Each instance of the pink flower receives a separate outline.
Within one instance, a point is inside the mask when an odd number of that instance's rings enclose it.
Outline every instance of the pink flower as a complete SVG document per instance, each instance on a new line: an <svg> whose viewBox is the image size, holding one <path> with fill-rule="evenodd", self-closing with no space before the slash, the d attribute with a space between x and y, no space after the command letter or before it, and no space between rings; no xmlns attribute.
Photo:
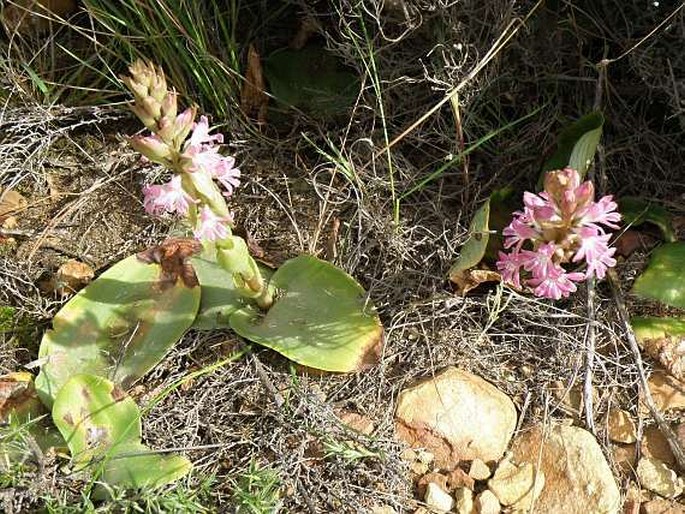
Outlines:
<svg viewBox="0 0 685 514"><path fill-rule="evenodd" d="M607 269L616 265L616 260L612 257L617 249L610 248L608 242L611 236L610 234L602 234L596 228L590 227L585 227L579 230L579 235L581 236L579 249L573 258L573 262L577 262L584 258L588 266L586 273L587 278L594 276L602 280L606 275Z"/></svg>
<svg viewBox="0 0 685 514"><path fill-rule="evenodd" d="M563 297L568 297L571 293L576 291L577 287L573 282L581 281L585 279L585 274L576 272L566 273L558 264L553 270L544 277L531 279L526 283L530 286L534 288L534 294L537 296L557 300Z"/></svg>
<svg viewBox="0 0 685 514"><path fill-rule="evenodd" d="M540 224L553 221L558 218L554 205L549 201L548 196L544 193L538 195L528 192L524 192L524 203L526 215L535 223Z"/></svg>
<svg viewBox="0 0 685 514"><path fill-rule="evenodd" d="M511 223L504 229L502 233L505 238L504 245L505 248L509 248L516 245L519 250L525 240L529 239L533 240L540 236L540 232L523 221L524 216L522 213L518 213L520 217L516 217L516 212L515 216Z"/></svg>
<svg viewBox="0 0 685 514"><path fill-rule="evenodd" d="M618 205L613 200L612 196L605 196L597 202L590 203L582 212L578 214L578 223L582 225L587 225L594 226L598 223L603 224L615 229L619 227L615 224L621 220L621 215L616 210Z"/></svg>
<svg viewBox="0 0 685 514"><path fill-rule="evenodd" d="M219 144L223 143L224 138L222 134L209 135L209 126L207 116L201 116L200 121L194 124L192 133L188 143L189 147L198 147L207 144L211 145L215 143Z"/></svg>
<svg viewBox="0 0 685 514"><path fill-rule="evenodd" d="M541 245L536 251L523 250L521 259L525 270L531 272L534 279L539 279L544 278L553 273L557 266L553 259L556 249L555 244L551 242Z"/></svg>
<svg viewBox="0 0 685 514"><path fill-rule="evenodd" d="M165 212L171 213L176 212L182 215L187 215L190 205L195 203L192 197L184 191L180 175L175 175L168 184L158 185L143 186L144 202L144 207L148 214L155 215L159 215Z"/></svg>
<svg viewBox="0 0 685 514"><path fill-rule="evenodd" d="M520 276L520 270L523 264L520 257L521 257L518 251L515 250L510 253L499 252L499 259L496 264L497 268L501 273L503 281L512 285L518 289L521 289Z"/></svg>
<svg viewBox="0 0 685 514"><path fill-rule="evenodd" d="M200 240L213 241L224 239L230 235L228 226L234 221L231 215L223 217L215 214L211 208L207 206L203 206L200 211L198 225L194 231L195 237Z"/></svg>

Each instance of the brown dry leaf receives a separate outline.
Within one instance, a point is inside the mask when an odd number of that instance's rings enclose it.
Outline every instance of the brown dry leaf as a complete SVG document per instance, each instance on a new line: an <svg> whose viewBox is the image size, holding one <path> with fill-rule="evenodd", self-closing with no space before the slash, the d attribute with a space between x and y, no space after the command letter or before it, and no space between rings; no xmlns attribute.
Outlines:
<svg viewBox="0 0 685 514"><path fill-rule="evenodd" d="M461 270L451 274L449 278L456 286L457 290L460 295L464 295L486 282L500 282L502 279L501 275L497 272L489 270L477 269L471 269L469 270Z"/></svg>
<svg viewBox="0 0 685 514"><path fill-rule="evenodd" d="M679 337L662 337L664 338L644 339L641 341L645 352L651 357L657 361L674 377L679 380L685 379L685 338Z"/></svg>
<svg viewBox="0 0 685 514"><path fill-rule="evenodd" d="M28 206L28 202L24 196L13 190L5 189L0 191L0 223L3 223L13 217L12 215L24 210Z"/></svg>
<svg viewBox="0 0 685 514"><path fill-rule="evenodd" d="M656 241L655 237L642 231L629 229L622 233L616 240L614 244L616 248L616 254L625 257L629 256L638 249L645 249L653 245Z"/></svg>
<svg viewBox="0 0 685 514"><path fill-rule="evenodd" d="M37 412L41 405L34 388L32 374L25 372L16 372L6 375L0 376L0 424L8 422L11 413L25 414Z"/></svg>
<svg viewBox="0 0 685 514"><path fill-rule="evenodd" d="M267 111L268 97L265 91L265 85L260 57L255 47L251 44L248 50L247 65L244 84L240 95L241 109L246 116L256 119L257 123L261 125L266 123L266 115Z"/></svg>
<svg viewBox="0 0 685 514"><path fill-rule="evenodd" d="M162 269L162 276L160 280L160 286L164 289L171 287L176 283L179 278L183 281L184 285L189 288L195 287L199 285L195 272L188 259L202 250L201 244L197 240L185 238L171 238L166 240L160 245L151 248L142 252L137 255L138 259L147 263L159 263Z"/></svg>
<svg viewBox="0 0 685 514"><path fill-rule="evenodd" d="M2 13L3 22L11 32L19 32L25 34L33 33L36 34L46 31L50 29L51 18L58 17L63 18L69 15L75 11L77 7L76 0L16 0L11 4L6 6Z"/></svg>
<svg viewBox="0 0 685 514"><path fill-rule="evenodd" d="M298 31L290 42L288 46L293 49L298 50L302 49L307 43L312 35L316 34L321 28L320 24L315 18L308 16L301 20Z"/></svg>

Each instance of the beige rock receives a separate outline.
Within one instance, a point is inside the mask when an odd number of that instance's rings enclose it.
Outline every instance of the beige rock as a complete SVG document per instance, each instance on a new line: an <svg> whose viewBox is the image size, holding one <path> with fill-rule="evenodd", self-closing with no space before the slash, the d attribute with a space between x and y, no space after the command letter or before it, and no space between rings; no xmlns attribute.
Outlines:
<svg viewBox="0 0 685 514"><path fill-rule="evenodd" d="M383 505L381 506L377 506L372 508L372 514L397 514L395 509L392 507L387 505Z"/></svg>
<svg viewBox="0 0 685 514"><path fill-rule="evenodd" d="M456 489L454 493L455 503L454 508L458 514L472 514L474 509L474 505L473 492L469 489L465 487L461 487Z"/></svg>
<svg viewBox="0 0 685 514"><path fill-rule="evenodd" d="M427 486L424 498L424 501L428 507L432 510L442 513L450 511L454 504L454 499L447 492L434 482L429 482Z"/></svg>
<svg viewBox="0 0 685 514"><path fill-rule="evenodd" d="M685 507L682 503L665 500L660 498L657 498L641 504L641 514L685 514Z"/></svg>
<svg viewBox="0 0 685 514"><path fill-rule="evenodd" d="M637 429L631 415L627 411L619 409L613 409L609 411L607 422L607 427L609 439L612 441L620 443L629 444L636 442L637 438Z"/></svg>
<svg viewBox="0 0 685 514"><path fill-rule="evenodd" d="M16 214L23 210L28 206L28 202L24 196L14 190L4 189L0 189L0 222L6 218L11 214Z"/></svg>
<svg viewBox="0 0 685 514"><path fill-rule="evenodd" d="M642 457L638 463L637 468L637 473L640 484L646 489L666 498L674 498L683 493L684 487L683 480L677 476L677 474L664 463L656 459L648 457Z"/></svg>
<svg viewBox="0 0 685 514"><path fill-rule="evenodd" d="M503 506L511 506L514 511L528 511L544 487L544 471L537 472L533 464L528 461L517 466L506 456L499 464L492 479L488 480L488 485Z"/></svg>
<svg viewBox="0 0 685 514"><path fill-rule="evenodd" d="M491 475L491 471L487 464L480 459L475 459L471 462L468 474L475 480L487 480Z"/></svg>
<svg viewBox="0 0 685 514"><path fill-rule="evenodd" d="M413 447L424 447L433 453L437 467L452 469L459 461L479 458L484 461L498 460L504 452L515 429L517 418L513 402L493 385L479 377L450 366L434 377L404 390L400 395L396 415L396 431L399 438Z"/></svg>
<svg viewBox="0 0 685 514"><path fill-rule="evenodd" d="M501 506L497 498L491 490L485 490L476 497L475 504L477 514L499 514L501 511Z"/></svg>
<svg viewBox="0 0 685 514"><path fill-rule="evenodd" d="M448 485L450 492L460 487L466 487L474 491L475 483L474 479L470 476L463 470L458 467L453 470L447 473Z"/></svg>
<svg viewBox="0 0 685 514"><path fill-rule="evenodd" d="M610 468L597 442L590 433L580 428L556 423L546 428L539 425L517 436L512 443L512 461L517 464L530 463L537 467L538 461L545 478L545 485L535 504L535 514L611 514L619 512L620 502L620 494Z"/></svg>
<svg viewBox="0 0 685 514"><path fill-rule="evenodd" d="M665 411L676 409L685 408L685 382L681 381L670 375L665 370L659 369L655 369L648 379L648 386L658 410Z"/></svg>
<svg viewBox="0 0 685 514"><path fill-rule="evenodd" d="M93 268L87 264L74 259L70 259L61 265L57 271L54 278L50 281L52 288L57 294L62 295L71 294L76 292L82 288L92 280L95 274Z"/></svg>
<svg viewBox="0 0 685 514"><path fill-rule="evenodd" d="M375 429L375 426L373 422L369 417L353 411L345 409L340 409L336 414L343 424L347 426L348 428L366 435L372 434Z"/></svg>
<svg viewBox="0 0 685 514"><path fill-rule="evenodd" d="M419 497L425 496L428 484L430 483L434 483L444 490L449 492L448 483L448 478L444 475L440 473L434 472L430 472L420 477L416 484L416 487Z"/></svg>
<svg viewBox="0 0 685 514"><path fill-rule="evenodd" d="M569 387L564 381L554 381L550 387L550 391L557 402L556 406L560 408L564 412L575 419L581 418L583 414L584 405L582 385L576 384ZM599 398L597 391L593 389L593 401L598 402Z"/></svg>
<svg viewBox="0 0 685 514"><path fill-rule="evenodd" d="M653 425L644 429L641 445L641 449L642 455L662 461L668 466L675 469L677 462L674 456L666 438L657 426ZM678 427L672 426L675 432Z"/></svg>

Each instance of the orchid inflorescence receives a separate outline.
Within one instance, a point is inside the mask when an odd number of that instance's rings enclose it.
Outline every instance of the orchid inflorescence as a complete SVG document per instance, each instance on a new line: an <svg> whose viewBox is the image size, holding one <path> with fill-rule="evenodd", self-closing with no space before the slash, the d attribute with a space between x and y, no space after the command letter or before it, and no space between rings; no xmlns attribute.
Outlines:
<svg viewBox="0 0 685 514"><path fill-rule="evenodd" d="M538 194L524 192L524 210L513 212L513 220L503 231L505 249L510 249L509 253L499 252L497 267L504 281L518 289L522 289L522 283L532 289L536 296L555 299L568 296L577 289L576 283L592 277L600 279L605 277L607 269L615 265L617 261L613 257L616 249L609 245L611 234L606 232L605 227L616 229L621 217L611 196L605 196L595 203L593 183L589 181L581 182L579 171L569 168L546 173L544 181L544 191ZM586 263L585 271L567 271L562 264L580 264L582 260Z"/></svg>
<svg viewBox="0 0 685 514"><path fill-rule="evenodd" d="M143 187L145 211L152 215L176 214L186 219L196 239L200 240L205 248L216 249L216 263L234 273L239 291L266 306L271 300L265 297L266 289L257 265L249 255L244 239L233 235L233 214L228 208L225 199L231 196L240 183L241 172L235 165L235 158L219 154L219 146L225 141L222 133L211 134L207 117L201 115L196 122L197 108L193 106L178 114L178 95L174 90L169 90L162 69L138 59L129 69L131 76L121 78L136 98L131 108L152 134L136 136L130 139L131 146L149 160L163 165L175 174L168 183L149 185ZM218 185L223 186L223 193Z"/></svg>

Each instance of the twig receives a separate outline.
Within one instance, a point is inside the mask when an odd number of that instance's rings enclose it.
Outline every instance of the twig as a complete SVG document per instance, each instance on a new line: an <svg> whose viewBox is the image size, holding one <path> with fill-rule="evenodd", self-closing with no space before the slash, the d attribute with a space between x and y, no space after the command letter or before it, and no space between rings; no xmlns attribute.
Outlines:
<svg viewBox="0 0 685 514"><path fill-rule="evenodd" d="M638 369L639 380L643 395L644 401L648 408L659 429L666 438L673 454L681 469L685 469L685 452L679 442L676 435L657 408L655 404L649 388L642 360L640 349L634 332L630 324L628 311L623 298L623 295L616 272L612 269L608 269L608 278L622 325Z"/></svg>
<svg viewBox="0 0 685 514"><path fill-rule="evenodd" d="M586 338L586 366L583 390L584 409L586 424L589 431L594 435L596 435L594 420L593 389L593 370L595 358L596 338L595 322L596 318L596 309L595 300L596 296L595 277L590 277L587 283L587 308L588 322Z"/></svg>

